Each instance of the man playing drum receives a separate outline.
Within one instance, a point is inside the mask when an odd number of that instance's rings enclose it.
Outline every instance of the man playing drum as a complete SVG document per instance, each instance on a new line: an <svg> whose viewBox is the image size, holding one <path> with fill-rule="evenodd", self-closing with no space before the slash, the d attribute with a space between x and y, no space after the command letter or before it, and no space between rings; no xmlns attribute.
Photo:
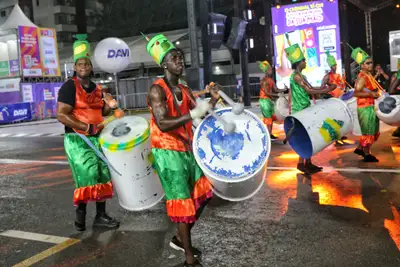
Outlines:
<svg viewBox="0 0 400 267"><path fill-rule="evenodd" d="M105 207L105 199L110 199L113 195L113 187L109 170L106 164L97 156L95 152L77 133L85 135L96 148L101 151L99 140L99 134L102 129L103 116L109 115L112 111L106 99L103 99L102 88L91 81L91 77L93 76L92 65L90 58L90 44L86 41L87 35L77 35L77 40L74 44L74 74L72 79L64 83L60 90L58 95L57 112L57 118L65 127L64 146L72 171L76 186L73 199L75 205L77 205L75 226L78 231L85 231L86 204L90 201L95 201L97 212L93 225L95 227L118 228L119 222L111 218L106 214Z"/></svg>
<svg viewBox="0 0 400 267"><path fill-rule="evenodd" d="M273 125L273 121L275 121L276 117L274 113L274 103L271 98L273 96L277 96L276 91L277 91L275 83L273 79L271 78L272 74L272 69L270 65L267 61L259 62L259 68L263 71L265 75L261 81L259 102L262 114L264 118L263 120L270 134L271 140L275 140L278 138L272 134Z"/></svg>
<svg viewBox="0 0 400 267"><path fill-rule="evenodd" d="M179 233L171 239L170 245L173 249L184 251L186 258L184 266L201 266L197 258L201 255L200 251L191 245L191 230L206 204L212 196L212 186L196 162L192 150L193 135L192 130L192 120L201 118L217 103L219 96L213 87L209 88L212 97L210 103L201 100L195 105L195 99L190 89L178 83L179 78L182 74L184 69L183 62L183 56L164 35L160 34L147 41L147 51L164 70L165 75L163 79L156 80L149 90L148 102L151 113L150 127L152 152L154 156L154 166L157 171L163 187L167 201L166 205L167 213L171 220L177 224Z"/></svg>
<svg viewBox="0 0 400 267"><path fill-rule="evenodd" d="M364 51L360 48L357 48L352 51L351 57L362 67L356 82L354 96L357 97L357 105L358 119L360 124L362 135L359 141L359 146L355 149L354 153L363 157L364 157L364 162L378 162L379 160L371 154L371 145L378 140L380 134L379 129L379 121L375 111L375 101L380 95L372 77L373 65L372 58Z"/></svg>
<svg viewBox="0 0 400 267"><path fill-rule="evenodd" d="M324 77L321 85L321 89L332 84L334 84L337 86L335 90L329 92L323 96L324 99L328 99L332 97L339 98L344 94L344 91L346 87L346 85L343 78L340 74L337 73L337 63L335 57L330 54L329 50L327 50L326 53L327 58L327 62L330 68L330 70ZM336 141L336 144L343 144L343 140L347 139L347 137L343 136L340 140Z"/></svg>
<svg viewBox="0 0 400 267"><path fill-rule="evenodd" d="M292 95L291 101L292 113L293 114L307 108L311 105L310 100L310 95L316 95L326 93L331 91L335 89L337 85L331 84L327 87L321 88L313 88L302 74L301 72L306 68L306 63L304 55L299 45L298 44L294 44L285 49L288 58L292 65L293 72L290 79L290 87ZM323 168L317 166L312 163L311 158L305 159L300 157L298 162L297 169L303 172L308 173L313 173L320 172ZM290 136L287 137L289 140Z"/></svg>

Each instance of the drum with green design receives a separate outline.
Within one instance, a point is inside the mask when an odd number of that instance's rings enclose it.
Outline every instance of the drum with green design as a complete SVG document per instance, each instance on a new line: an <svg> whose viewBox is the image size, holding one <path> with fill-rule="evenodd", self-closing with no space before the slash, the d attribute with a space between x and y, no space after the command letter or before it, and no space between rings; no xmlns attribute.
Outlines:
<svg viewBox="0 0 400 267"><path fill-rule="evenodd" d="M100 135L100 144L105 155L111 163L122 176L110 170L114 187L118 195L120 205L127 210L135 211L144 210L152 207L158 203L165 196L160 182L158 176L152 166L154 160L152 156L150 144L150 131L149 122L144 118L137 116L128 116L114 121L107 125Z"/></svg>

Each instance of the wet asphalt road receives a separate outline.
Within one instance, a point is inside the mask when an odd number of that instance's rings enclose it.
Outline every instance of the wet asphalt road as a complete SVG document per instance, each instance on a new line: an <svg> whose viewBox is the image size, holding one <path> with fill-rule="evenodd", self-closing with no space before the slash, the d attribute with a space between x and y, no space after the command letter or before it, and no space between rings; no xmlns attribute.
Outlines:
<svg viewBox="0 0 400 267"><path fill-rule="evenodd" d="M374 150L381 162L376 164L364 164L353 154L354 144L338 147L333 145L315 157L315 163L335 169L307 177L293 170L298 159L289 147L275 142L272 147L265 186L257 195L248 201L233 203L214 198L194 229L193 242L203 253L204 266L252 267L257 266L360 266L392 267L400 266L400 217L398 208L400 204L400 140L391 139L391 129L386 130ZM175 227L165 215L164 202L149 210L141 212L129 212L121 208L116 197L107 205L109 214L121 220L121 228L115 231L93 231L89 226L85 233L77 233L73 228L74 208L72 204L73 180L64 155L62 137L42 137L38 138L0 138L0 233L9 230L13 230L72 238L81 241L55 253L54 244L0 235L0 266L12 266L34 256L45 257L33 266L150 266L170 267L182 266L184 255L169 248L168 243L175 232ZM91 225L96 208L92 203L88 208L87 224ZM14 162L10 160L28 160L28 162Z"/></svg>

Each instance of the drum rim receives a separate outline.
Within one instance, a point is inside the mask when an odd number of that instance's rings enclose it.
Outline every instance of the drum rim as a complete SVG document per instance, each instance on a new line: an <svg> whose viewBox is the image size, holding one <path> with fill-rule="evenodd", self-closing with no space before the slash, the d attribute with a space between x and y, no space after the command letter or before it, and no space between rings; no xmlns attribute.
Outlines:
<svg viewBox="0 0 400 267"><path fill-rule="evenodd" d="M149 139L150 135L150 128L148 120L141 118L147 123L147 127L145 131L138 137L134 138L130 141L122 143L112 143L106 142L100 135L99 142L103 149L104 148L108 150L113 152L120 151L128 150L133 148L145 142Z"/></svg>
<svg viewBox="0 0 400 267"><path fill-rule="evenodd" d="M261 162L261 164L256 168L255 168L251 174L244 174L235 179L230 179L225 176L213 175L210 178L220 182L231 183L238 183L243 182L247 180L251 177L260 172L264 168L268 161L270 155L271 149L271 142L270 135L268 134L266 136L266 143L268 147L265 157ZM193 153L197 163L204 172L203 168L208 170L208 173L212 173L203 163L198 154L197 151L198 146L197 146L195 141L198 137L200 127L197 127L193 137ZM244 112L248 115L254 118L259 120L261 126L267 134L268 130L264 123L260 120L258 116L249 110L245 109ZM221 112L227 110L232 110L232 107L228 107L217 110L217 112ZM210 113L205 119L211 116Z"/></svg>

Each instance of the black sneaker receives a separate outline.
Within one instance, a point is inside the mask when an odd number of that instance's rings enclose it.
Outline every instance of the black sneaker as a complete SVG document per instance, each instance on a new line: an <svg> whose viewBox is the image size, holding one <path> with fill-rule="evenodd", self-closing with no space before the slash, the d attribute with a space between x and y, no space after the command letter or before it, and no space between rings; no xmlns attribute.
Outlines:
<svg viewBox="0 0 400 267"><path fill-rule="evenodd" d="M354 153L362 157L365 157L365 155L364 151L358 148L357 147L354 151Z"/></svg>
<svg viewBox="0 0 400 267"><path fill-rule="evenodd" d="M279 138L271 134L270 136L271 140L276 140Z"/></svg>
<svg viewBox="0 0 400 267"><path fill-rule="evenodd" d="M320 172L324 169L321 167L319 167L311 163L310 164L306 164L305 167L308 171L308 172L313 174L316 173Z"/></svg>
<svg viewBox="0 0 400 267"><path fill-rule="evenodd" d="M306 167L304 163L300 163L298 164L297 165L297 169L302 172L304 173L308 173L308 169Z"/></svg>
<svg viewBox="0 0 400 267"><path fill-rule="evenodd" d="M365 156L363 161L366 162L379 162L379 160L374 156L370 154L369 154Z"/></svg>
<svg viewBox="0 0 400 267"><path fill-rule="evenodd" d="M169 244L171 248L175 249L175 250L184 252L185 251L182 244L177 238L175 235L171 240ZM192 252L195 258L200 258L202 254L202 252L197 249L198 248L192 247Z"/></svg>
<svg viewBox="0 0 400 267"><path fill-rule="evenodd" d="M120 222L110 217L104 212L97 215L96 216L93 225L93 227L102 228L107 228L112 229L117 228L120 226Z"/></svg>

